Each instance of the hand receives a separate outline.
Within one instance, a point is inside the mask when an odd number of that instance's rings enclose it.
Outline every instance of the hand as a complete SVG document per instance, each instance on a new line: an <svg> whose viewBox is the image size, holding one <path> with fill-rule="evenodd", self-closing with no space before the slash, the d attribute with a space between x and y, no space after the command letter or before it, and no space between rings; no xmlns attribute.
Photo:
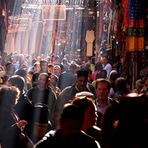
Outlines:
<svg viewBox="0 0 148 148"><path fill-rule="evenodd" d="M26 120L21 120L17 122L17 124L18 128L22 128L26 126L28 123Z"/></svg>

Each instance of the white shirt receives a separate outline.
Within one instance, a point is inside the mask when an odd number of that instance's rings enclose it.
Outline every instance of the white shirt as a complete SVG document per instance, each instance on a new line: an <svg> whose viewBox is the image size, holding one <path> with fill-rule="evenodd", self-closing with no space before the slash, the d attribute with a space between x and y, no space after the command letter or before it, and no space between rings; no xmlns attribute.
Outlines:
<svg viewBox="0 0 148 148"><path fill-rule="evenodd" d="M110 73L112 69L112 67L110 63L108 63L102 68L107 71L107 78L109 78Z"/></svg>

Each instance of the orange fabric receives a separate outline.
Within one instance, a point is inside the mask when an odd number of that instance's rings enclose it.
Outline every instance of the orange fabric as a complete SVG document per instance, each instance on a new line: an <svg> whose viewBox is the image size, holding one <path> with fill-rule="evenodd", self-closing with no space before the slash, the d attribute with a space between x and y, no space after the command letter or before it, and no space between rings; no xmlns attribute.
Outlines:
<svg viewBox="0 0 148 148"><path fill-rule="evenodd" d="M144 37L138 37L137 40L137 47L139 50L140 51L144 51Z"/></svg>
<svg viewBox="0 0 148 148"><path fill-rule="evenodd" d="M126 46L126 50L131 52L134 51L144 51L144 37L127 37L126 44L127 42Z"/></svg>

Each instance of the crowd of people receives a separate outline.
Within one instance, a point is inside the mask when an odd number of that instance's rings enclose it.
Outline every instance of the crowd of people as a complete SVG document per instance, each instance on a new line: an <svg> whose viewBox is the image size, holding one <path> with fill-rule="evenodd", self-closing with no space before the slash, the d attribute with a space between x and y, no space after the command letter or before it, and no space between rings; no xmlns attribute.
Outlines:
<svg viewBox="0 0 148 148"><path fill-rule="evenodd" d="M134 88L131 88L126 78L121 75L117 68L113 67L106 56L102 56L99 61L94 64L92 69L92 64L89 60L84 62L72 60L66 56L62 59L57 56L46 57L42 55L35 58L28 55L14 53L0 58L0 144L1 148L27 148L66 147L80 147L103 148L144 148L148 147L148 92L148 77L139 78L135 83Z"/></svg>

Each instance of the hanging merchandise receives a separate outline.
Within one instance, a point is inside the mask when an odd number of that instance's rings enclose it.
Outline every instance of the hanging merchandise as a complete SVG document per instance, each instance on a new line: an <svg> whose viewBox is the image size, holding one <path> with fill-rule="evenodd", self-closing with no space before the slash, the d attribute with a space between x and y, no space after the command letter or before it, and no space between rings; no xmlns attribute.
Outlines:
<svg viewBox="0 0 148 148"><path fill-rule="evenodd" d="M94 31L92 30L87 30L86 32L86 36L85 41L86 39L87 45L86 56L93 56L93 43L95 39Z"/></svg>

